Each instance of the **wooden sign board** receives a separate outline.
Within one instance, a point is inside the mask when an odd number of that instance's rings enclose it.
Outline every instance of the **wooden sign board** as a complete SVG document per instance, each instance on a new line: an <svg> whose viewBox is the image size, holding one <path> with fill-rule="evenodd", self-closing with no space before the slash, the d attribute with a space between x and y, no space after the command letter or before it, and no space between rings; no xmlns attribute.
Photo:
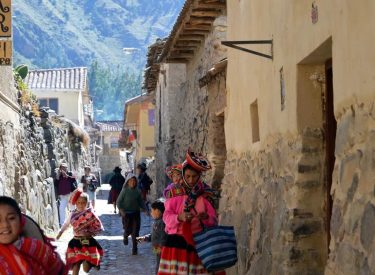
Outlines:
<svg viewBox="0 0 375 275"><path fill-rule="evenodd" d="M0 66L3 66L12 65L12 41L10 40L0 40Z"/></svg>
<svg viewBox="0 0 375 275"><path fill-rule="evenodd" d="M0 37L11 37L12 29L12 19L11 4L11 0L0 0Z"/></svg>

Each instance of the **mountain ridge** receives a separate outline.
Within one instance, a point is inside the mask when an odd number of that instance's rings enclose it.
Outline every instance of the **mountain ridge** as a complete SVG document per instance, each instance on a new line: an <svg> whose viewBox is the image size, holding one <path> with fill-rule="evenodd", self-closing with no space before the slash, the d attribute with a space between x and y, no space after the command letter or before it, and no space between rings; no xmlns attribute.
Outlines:
<svg viewBox="0 0 375 275"><path fill-rule="evenodd" d="M139 70L143 68L146 59L147 47L159 37L164 37L168 35L184 1L180 0L100 0L84 1L66 0L62 1L52 0L15 0L13 9L14 13L14 38L15 64L25 63L31 67L46 68L72 66L88 66L95 60L105 66L124 66L133 70ZM138 49L132 54L126 55L122 49L127 47Z"/></svg>
<svg viewBox="0 0 375 275"><path fill-rule="evenodd" d="M13 18L14 65L25 64L32 69L43 69L73 67L89 67L89 82L90 94L93 98L96 111L96 118L100 120L108 120L121 119L123 115L123 105L126 100L141 93L142 74L146 62L148 46L160 38L168 36L185 0L69 0L13 0ZM123 51L126 47L134 50Z"/></svg>

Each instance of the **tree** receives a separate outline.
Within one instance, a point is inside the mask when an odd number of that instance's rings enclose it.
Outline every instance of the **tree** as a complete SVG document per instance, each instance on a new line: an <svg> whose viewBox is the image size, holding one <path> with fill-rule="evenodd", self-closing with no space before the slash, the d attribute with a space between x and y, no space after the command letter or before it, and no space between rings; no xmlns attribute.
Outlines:
<svg viewBox="0 0 375 275"><path fill-rule="evenodd" d="M90 93L93 98L95 110L102 110L102 113L97 113L96 120L120 120L123 118L124 104L126 100L141 94L142 77L141 73L137 74L131 71L127 68L117 67L115 69L101 66L96 60L90 65L88 76Z"/></svg>

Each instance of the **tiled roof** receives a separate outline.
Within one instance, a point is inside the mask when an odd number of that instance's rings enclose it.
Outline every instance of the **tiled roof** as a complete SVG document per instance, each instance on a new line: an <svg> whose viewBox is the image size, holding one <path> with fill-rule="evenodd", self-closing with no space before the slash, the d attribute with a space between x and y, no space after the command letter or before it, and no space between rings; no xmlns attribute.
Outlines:
<svg viewBox="0 0 375 275"><path fill-rule="evenodd" d="M30 70L28 75L25 81L30 89L50 89L73 90L82 90L86 89L87 75L87 67L76 67L74 68L46 69L34 70Z"/></svg>
<svg viewBox="0 0 375 275"><path fill-rule="evenodd" d="M123 121L100 121L96 122L96 125L98 125L101 131L106 132L119 132L122 130L123 122Z"/></svg>

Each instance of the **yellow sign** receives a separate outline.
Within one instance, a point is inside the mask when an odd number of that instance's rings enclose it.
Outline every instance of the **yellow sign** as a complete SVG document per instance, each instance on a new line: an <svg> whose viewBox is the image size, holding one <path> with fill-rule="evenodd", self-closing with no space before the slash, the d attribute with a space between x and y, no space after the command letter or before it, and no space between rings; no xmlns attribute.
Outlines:
<svg viewBox="0 0 375 275"><path fill-rule="evenodd" d="M0 0L0 37L11 37L12 29L12 24L11 5L11 0Z"/></svg>
<svg viewBox="0 0 375 275"><path fill-rule="evenodd" d="M12 41L10 40L0 40L0 66L8 65L12 65Z"/></svg>

